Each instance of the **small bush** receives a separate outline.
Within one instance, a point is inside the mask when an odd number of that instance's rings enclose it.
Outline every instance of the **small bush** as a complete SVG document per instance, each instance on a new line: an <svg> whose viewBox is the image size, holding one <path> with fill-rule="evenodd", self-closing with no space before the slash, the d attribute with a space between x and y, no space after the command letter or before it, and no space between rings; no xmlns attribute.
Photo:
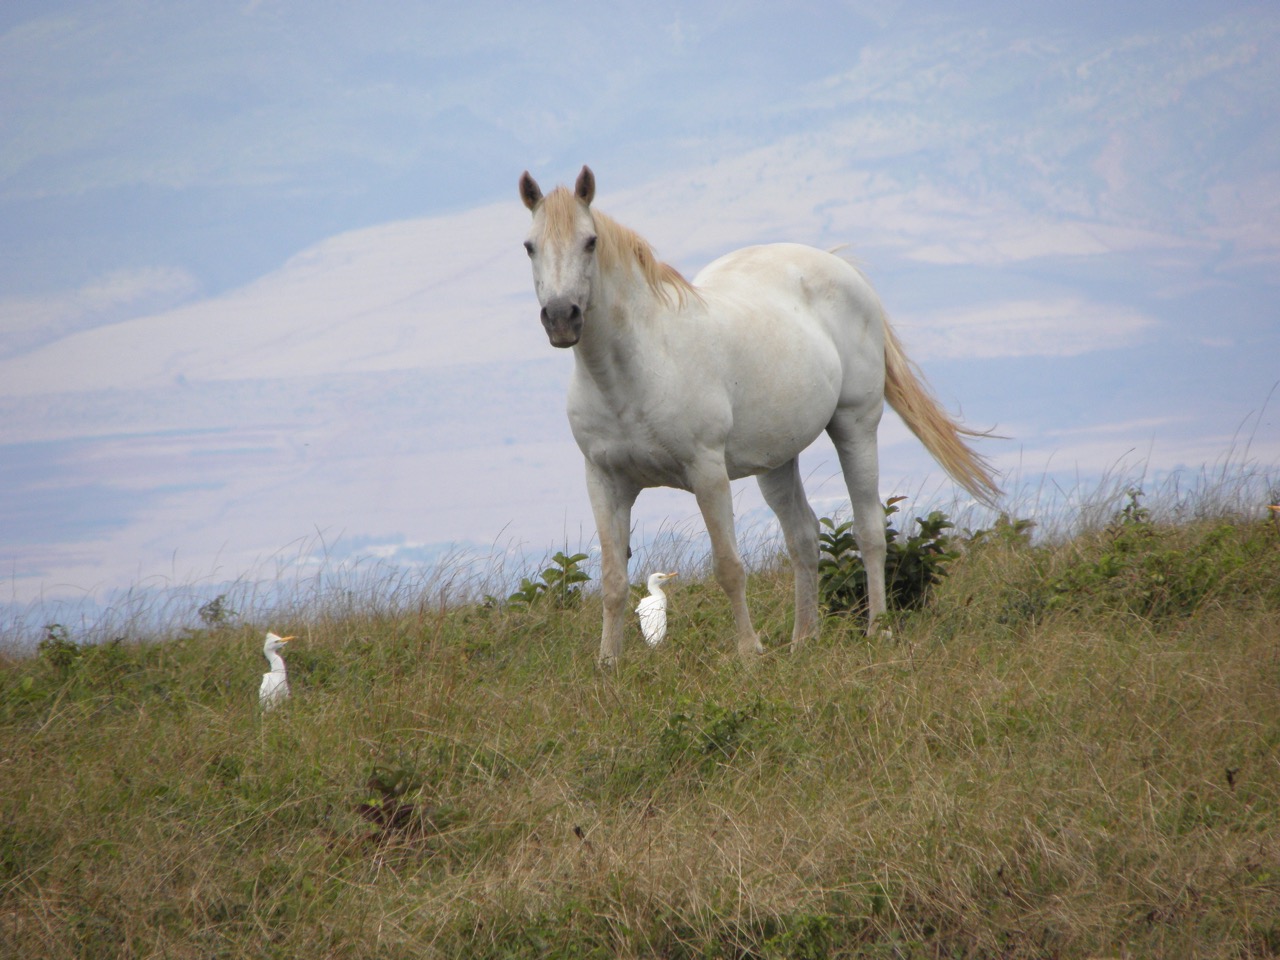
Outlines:
<svg viewBox="0 0 1280 960"><path fill-rule="evenodd" d="M37 649L40 659L47 663L61 677L65 677L78 662L82 654L82 648L71 639L67 630L62 624L54 623L45 626L45 636L39 643Z"/></svg>
<svg viewBox="0 0 1280 960"><path fill-rule="evenodd" d="M557 552L552 559L554 564L544 569L537 580L523 578L519 589L508 597L508 604L529 607L548 599L558 610L575 607L581 603L581 584L589 581L591 577L579 568L579 564L588 558L587 554L580 553L569 556L562 552Z"/></svg>
<svg viewBox="0 0 1280 960"><path fill-rule="evenodd" d="M804 746L794 736L787 734L789 710L758 696L738 706L726 706L709 699L696 704L683 703L633 743L600 752L588 758L583 770L586 793L594 797L615 800L626 797L645 796L699 788L742 760L766 750L776 764L784 764Z"/></svg>
<svg viewBox="0 0 1280 960"><path fill-rule="evenodd" d="M898 510L897 504L907 498L891 497L884 507L887 545L885 572L887 605L890 610L917 610L927 602L930 590L946 575L948 565L959 556L947 531L955 525L940 511L932 511L927 517L915 519L919 530L905 539L889 520ZM821 556L819 566L821 600L827 611L833 614L854 612L865 613L867 606L867 582L866 569L854 535L852 521L839 524L825 517L820 520L820 542Z"/></svg>
<svg viewBox="0 0 1280 960"><path fill-rule="evenodd" d="M1126 503L1103 532L1095 549L1047 583L1048 609L1103 608L1153 619L1188 617L1213 598L1228 598L1243 579L1266 577L1267 561L1276 554L1262 524L1252 529L1231 522L1187 528L1163 527L1153 522L1148 510L1141 504L1142 490L1130 489Z"/></svg>

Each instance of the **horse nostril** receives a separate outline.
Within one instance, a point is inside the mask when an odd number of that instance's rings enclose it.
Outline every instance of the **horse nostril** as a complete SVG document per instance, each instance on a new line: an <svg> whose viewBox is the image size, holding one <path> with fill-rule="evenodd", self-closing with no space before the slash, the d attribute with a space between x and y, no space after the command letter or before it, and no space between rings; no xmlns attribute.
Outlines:
<svg viewBox="0 0 1280 960"><path fill-rule="evenodd" d="M545 322L579 322L583 316L579 305L570 301L558 299L549 302L541 311L541 319Z"/></svg>

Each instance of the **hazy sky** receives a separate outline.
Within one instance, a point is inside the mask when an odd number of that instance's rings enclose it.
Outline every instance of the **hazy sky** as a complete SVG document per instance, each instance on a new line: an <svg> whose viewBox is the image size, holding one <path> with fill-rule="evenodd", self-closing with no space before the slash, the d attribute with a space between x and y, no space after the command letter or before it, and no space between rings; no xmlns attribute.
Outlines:
<svg viewBox="0 0 1280 960"><path fill-rule="evenodd" d="M60 596L107 600L122 588L156 589L262 575L325 554L413 564L447 549L588 547L594 530L562 405L572 357L546 346L521 244L528 224L514 185L526 167L549 189L591 163L599 183L597 205L641 233L687 274L733 247L774 239L847 246L878 287L907 347L950 409L1011 439L983 443L1010 485L1083 485L1117 467L1196 471L1232 453L1280 464L1279 400L1264 406L1280 375L1277 282L1280 270L1280 7L1229 3L896 4L517 4L62 2L7 2L0 9L0 594L12 612ZM893 420L882 431L883 494L946 491L919 445ZM655 490L637 504L638 540L696 513L690 496ZM844 494L825 446L802 461L819 510L837 510ZM754 517L760 501L751 482L741 485L739 513Z"/></svg>

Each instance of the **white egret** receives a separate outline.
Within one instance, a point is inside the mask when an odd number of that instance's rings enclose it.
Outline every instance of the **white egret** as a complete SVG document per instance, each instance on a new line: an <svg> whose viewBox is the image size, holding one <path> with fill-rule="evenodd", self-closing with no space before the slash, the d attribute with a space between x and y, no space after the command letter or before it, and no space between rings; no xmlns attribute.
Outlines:
<svg viewBox="0 0 1280 960"><path fill-rule="evenodd" d="M263 652L271 667L270 671L264 673L259 690L259 702L262 709L270 709L289 696L289 690L285 663L279 652L293 636L281 637L272 632L267 632Z"/></svg>
<svg viewBox="0 0 1280 960"><path fill-rule="evenodd" d="M636 609L645 641L651 646L656 646L664 641L666 630L666 614L667 598L661 587L664 583L677 576L677 572L654 572L648 579L647 584L650 594L641 600Z"/></svg>

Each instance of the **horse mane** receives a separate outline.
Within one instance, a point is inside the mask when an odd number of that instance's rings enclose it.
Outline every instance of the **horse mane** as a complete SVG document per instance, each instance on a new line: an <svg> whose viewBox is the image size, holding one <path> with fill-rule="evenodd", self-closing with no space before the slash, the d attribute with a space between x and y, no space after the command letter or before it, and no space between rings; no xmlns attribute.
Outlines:
<svg viewBox="0 0 1280 960"><path fill-rule="evenodd" d="M593 219L597 237L597 259L602 269L607 270L628 264L635 264L651 290L664 301L672 303L672 293L681 306L690 298L698 298L696 288L674 267L659 260L651 245L635 231L622 225L606 214L592 207L588 209ZM550 240L563 242L573 237L576 205L580 202L576 196L561 185L544 197L542 204L545 210L544 228Z"/></svg>

